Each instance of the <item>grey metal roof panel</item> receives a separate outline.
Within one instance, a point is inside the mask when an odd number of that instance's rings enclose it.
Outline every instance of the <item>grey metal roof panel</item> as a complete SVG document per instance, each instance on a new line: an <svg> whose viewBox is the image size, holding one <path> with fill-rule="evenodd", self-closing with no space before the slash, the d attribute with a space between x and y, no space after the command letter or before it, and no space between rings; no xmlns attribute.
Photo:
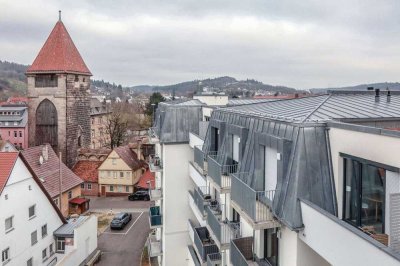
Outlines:
<svg viewBox="0 0 400 266"><path fill-rule="evenodd" d="M161 102L160 105L167 105L184 106L188 106L193 105L197 106L205 105L202 102L197 99L186 99L182 100L176 100Z"/></svg>
<svg viewBox="0 0 400 266"><path fill-rule="evenodd" d="M249 104L260 103L275 101L280 100L278 99L262 99L244 98L236 98L234 99L230 99L228 100L228 104L227 106L245 105Z"/></svg>
<svg viewBox="0 0 400 266"><path fill-rule="evenodd" d="M54 231L53 235L57 237L73 237L74 235L74 229L75 229L85 222L88 218L89 220L89 216L80 216L77 218L72 218L67 221L69 222L61 226L55 231Z"/></svg>
<svg viewBox="0 0 400 266"><path fill-rule="evenodd" d="M390 97L390 103L385 95L380 96L379 101L375 102L375 96L371 94L333 94L331 95L325 95L313 96L302 98L284 100L238 106L222 109L222 111L239 113L269 118L303 122L349 119L368 119L391 118L400 118L400 95L395 94Z"/></svg>

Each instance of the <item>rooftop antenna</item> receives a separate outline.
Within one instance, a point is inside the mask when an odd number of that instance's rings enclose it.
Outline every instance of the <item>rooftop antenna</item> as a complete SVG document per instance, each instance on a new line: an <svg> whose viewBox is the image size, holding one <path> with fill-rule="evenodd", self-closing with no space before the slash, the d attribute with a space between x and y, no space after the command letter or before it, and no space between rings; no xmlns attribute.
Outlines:
<svg viewBox="0 0 400 266"><path fill-rule="evenodd" d="M61 23L61 10L59 10L59 20Z"/></svg>

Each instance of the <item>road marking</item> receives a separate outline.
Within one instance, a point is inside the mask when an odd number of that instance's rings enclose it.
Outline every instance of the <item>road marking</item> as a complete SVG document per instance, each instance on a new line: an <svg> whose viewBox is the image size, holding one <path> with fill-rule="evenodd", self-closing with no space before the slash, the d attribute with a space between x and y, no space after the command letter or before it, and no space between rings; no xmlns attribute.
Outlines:
<svg viewBox="0 0 400 266"><path fill-rule="evenodd" d="M128 229L125 233L121 233L107 232L106 231L102 233L105 234L120 235L127 235L127 234L136 223L140 218L143 214L143 212L140 213L140 214ZM111 226L108 227L111 231L110 227Z"/></svg>
<svg viewBox="0 0 400 266"><path fill-rule="evenodd" d="M136 225L136 223L140 218L143 214L143 211L134 222L129 228L125 234L126 235L134 225L135 223Z"/></svg>

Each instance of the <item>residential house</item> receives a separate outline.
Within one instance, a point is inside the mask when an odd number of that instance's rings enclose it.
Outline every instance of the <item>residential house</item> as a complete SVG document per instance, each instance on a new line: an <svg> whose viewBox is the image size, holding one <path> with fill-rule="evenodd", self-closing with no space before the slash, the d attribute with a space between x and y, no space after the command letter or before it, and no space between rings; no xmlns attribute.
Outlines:
<svg viewBox="0 0 400 266"><path fill-rule="evenodd" d="M91 149L97 149L102 148L109 143L110 136L107 132L107 117L111 112L107 109L110 107L105 105L107 104L101 102L96 98L91 98L90 103L91 130Z"/></svg>
<svg viewBox="0 0 400 266"><path fill-rule="evenodd" d="M0 106L0 137L1 139L10 141L16 148L21 149L26 149L28 146L28 114L27 107L21 106Z"/></svg>
<svg viewBox="0 0 400 266"><path fill-rule="evenodd" d="M121 147L114 148L98 168L100 196L112 196L127 195L133 193L135 184L139 181L140 176L144 173L146 164L138 158L138 155L131 149L127 146L119 146Z"/></svg>
<svg viewBox="0 0 400 266"><path fill-rule="evenodd" d="M17 152L0 152L0 221L5 226L0 228L0 248L2 265L18 266L23 265L56 265L75 266L85 262L97 247L97 218L93 216L80 217L81 225L69 236L71 240L66 241L65 236L54 234L65 228L70 228L71 221L66 221L62 214L46 190L42 182L21 155Z"/></svg>
<svg viewBox="0 0 400 266"><path fill-rule="evenodd" d="M0 136L0 152L16 152L18 151L11 142L7 140L7 141L2 140Z"/></svg>
<svg viewBox="0 0 400 266"><path fill-rule="evenodd" d="M22 152L22 156L27 162L29 166L42 181L43 185L55 203L60 209L63 215L66 217L71 213L79 212L80 213L88 209L89 205L89 200L81 197L81 185L84 181L70 170L64 163L60 162L59 158L49 144L46 144L26 149Z"/></svg>
<svg viewBox="0 0 400 266"><path fill-rule="evenodd" d="M72 171L84 181L84 183L81 183L81 194L84 196L99 196L98 179L98 168L102 163L102 161L80 160L74 165Z"/></svg>

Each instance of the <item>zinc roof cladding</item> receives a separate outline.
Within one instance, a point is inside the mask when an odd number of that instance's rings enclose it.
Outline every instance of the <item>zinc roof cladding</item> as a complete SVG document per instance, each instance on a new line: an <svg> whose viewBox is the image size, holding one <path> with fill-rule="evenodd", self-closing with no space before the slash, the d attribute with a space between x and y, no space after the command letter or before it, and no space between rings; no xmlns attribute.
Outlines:
<svg viewBox="0 0 400 266"><path fill-rule="evenodd" d="M238 98L240 99L229 99L228 104L228 106L244 105L249 104L260 103L269 102L279 100L281 99L262 99L246 98L242 98L244 99Z"/></svg>
<svg viewBox="0 0 400 266"><path fill-rule="evenodd" d="M170 105L179 106L198 106L205 105L202 102L196 99L186 99L182 100L177 100L162 102L160 104Z"/></svg>
<svg viewBox="0 0 400 266"><path fill-rule="evenodd" d="M387 101L387 95L381 95L376 103L374 94L331 94L325 95L313 96L302 98L283 100L264 103L252 104L220 109L223 112L231 112L251 115L285 121L302 122L313 122L335 120L362 119L400 118L400 95L394 95L390 96L390 101Z"/></svg>
<svg viewBox="0 0 400 266"><path fill-rule="evenodd" d="M28 120L28 116L27 107L0 107L0 112L20 112L19 116L15 114L13 115L4 115L0 114L0 122L10 122L10 124L6 125L2 123L1 125L0 123L0 127L14 127L18 128L27 126L26 125ZM13 122L18 122L18 125L14 125Z"/></svg>
<svg viewBox="0 0 400 266"><path fill-rule="evenodd" d="M77 218L72 218L67 221L67 223L61 226L55 231L54 231L53 235L57 237L73 237L74 235L74 229L75 229L85 222L88 218L89 220L89 216L80 216Z"/></svg>

